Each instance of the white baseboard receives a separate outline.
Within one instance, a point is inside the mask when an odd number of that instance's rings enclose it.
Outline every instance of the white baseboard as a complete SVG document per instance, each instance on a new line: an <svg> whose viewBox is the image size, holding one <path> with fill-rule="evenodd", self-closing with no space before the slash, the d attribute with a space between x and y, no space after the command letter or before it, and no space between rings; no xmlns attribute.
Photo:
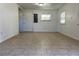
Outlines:
<svg viewBox="0 0 79 59"><path fill-rule="evenodd" d="M18 33L14 35L10 35L10 36L3 39L3 37L0 41L0 43L1 43L15 36L19 34L20 33Z"/></svg>
<svg viewBox="0 0 79 59"><path fill-rule="evenodd" d="M75 37L76 36L69 35L65 33L59 32L60 33L65 35L74 39L79 40L79 38Z"/></svg>

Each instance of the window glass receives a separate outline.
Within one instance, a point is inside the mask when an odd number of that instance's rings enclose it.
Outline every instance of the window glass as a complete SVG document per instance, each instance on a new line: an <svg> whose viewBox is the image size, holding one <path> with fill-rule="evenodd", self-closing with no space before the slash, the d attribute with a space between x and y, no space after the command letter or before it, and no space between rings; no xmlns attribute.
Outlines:
<svg viewBox="0 0 79 59"><path fill-rule="evenodd" d="M65 12L62 12L60 16L60 22L61 24L65 24Z"/></svg>
<svg viewBox="0 0 79 59"><path fill-rule="evenodd" d="M50 20L51 16L50 14L42 14L41 16L41 20Z"/></svg>

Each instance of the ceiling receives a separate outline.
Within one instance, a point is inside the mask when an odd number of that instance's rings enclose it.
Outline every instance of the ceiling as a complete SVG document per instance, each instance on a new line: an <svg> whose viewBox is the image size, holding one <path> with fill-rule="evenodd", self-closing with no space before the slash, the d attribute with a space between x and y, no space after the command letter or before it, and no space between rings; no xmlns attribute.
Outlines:
<svg viewBox="0 0 79 59"><path fill-rule="evenodd" d="M46 3L46 5L44 6L39 6L34 4L36 3L19 3L17 4L25 9L57 9L61 8L64 4L65 3Z"/></svg>

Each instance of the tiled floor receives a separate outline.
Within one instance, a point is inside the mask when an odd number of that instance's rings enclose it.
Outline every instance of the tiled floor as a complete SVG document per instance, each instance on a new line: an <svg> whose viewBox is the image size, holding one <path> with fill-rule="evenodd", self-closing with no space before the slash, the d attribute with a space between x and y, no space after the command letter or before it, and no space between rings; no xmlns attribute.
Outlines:
<svg viewBox="0 0 79 59"><path fill-rule="evenodd" d="M59 33L23 33L19 34L19 35L8 40L0 44L0 56L72 56L76 55L79 56L79 41L68 37L63 35Z"/></svg>

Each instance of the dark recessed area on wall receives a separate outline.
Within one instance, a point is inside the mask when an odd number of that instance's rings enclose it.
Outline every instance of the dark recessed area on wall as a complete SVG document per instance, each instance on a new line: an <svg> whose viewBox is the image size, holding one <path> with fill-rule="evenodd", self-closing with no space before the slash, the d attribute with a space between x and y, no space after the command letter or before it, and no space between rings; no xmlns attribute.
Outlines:
<svg viewBox="0 0 79 59"><path fill-rule="evenodd" d="M34 23L38 23L38 14L34 14Z"/></svg>

